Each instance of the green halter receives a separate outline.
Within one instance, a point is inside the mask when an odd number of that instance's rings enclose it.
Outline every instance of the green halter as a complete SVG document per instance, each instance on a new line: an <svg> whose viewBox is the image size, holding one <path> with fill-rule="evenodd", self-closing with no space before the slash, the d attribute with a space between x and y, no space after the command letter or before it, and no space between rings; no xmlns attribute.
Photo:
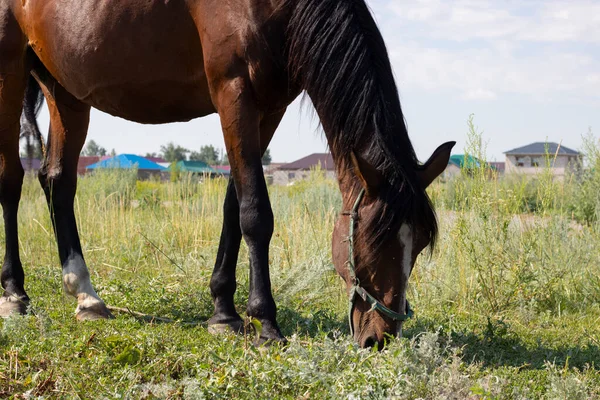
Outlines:
<svg viewBox="0 0 600 400"><path fill-rule="evenodd" d="M397 313L385 306L368 292L360 285L360 281L356 275L356 270L354 262L354 231L355 225L358 220L358 208L365 194L364 187L360 192L355 202L351 212L345 214L350 216L349 231L349 235L348 239L349 245L349 258L347 263L349 278L352 283L349 296L349 306L348 315L351 334L353 337L354 333L352 318L352 313L355 303L357 295L364 301L368 303L371 307L368 312L377 311L389 318L398 321L404 321L412 317L414 313L407 300L406 305L406 314Z"/></svg>

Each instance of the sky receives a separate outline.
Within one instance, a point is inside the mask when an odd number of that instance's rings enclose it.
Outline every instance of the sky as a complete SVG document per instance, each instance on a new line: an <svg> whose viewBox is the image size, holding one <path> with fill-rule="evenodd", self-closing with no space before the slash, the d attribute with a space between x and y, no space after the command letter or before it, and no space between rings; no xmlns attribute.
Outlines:
<svg viewBox="0 0 600 400"><path fill-rule="evenodd" d="M590 129L600 136L600 0L366 0L374 14L388 48L410 137L420 159L424 162L438 145L449 140L458 141L453 153L463 153L469 115L474 114L474 122L483 134L488 160L504 161L503 152L537 141L552 141L577 150L581 148L582 136ZM161 145L171 141L192 150L211 144L220 149L224 147L218 116L213 115L188 122L153 126L133 123L93 110L88 137L109 150L114 149L118 153L135 153L158 152ZM270 146L273 162L290 162L312 153L327 151L326 143L310 104L301 108L299 98L289 108ZM39 118L44 133L48 124L48 114L45 108Z"/></svg>

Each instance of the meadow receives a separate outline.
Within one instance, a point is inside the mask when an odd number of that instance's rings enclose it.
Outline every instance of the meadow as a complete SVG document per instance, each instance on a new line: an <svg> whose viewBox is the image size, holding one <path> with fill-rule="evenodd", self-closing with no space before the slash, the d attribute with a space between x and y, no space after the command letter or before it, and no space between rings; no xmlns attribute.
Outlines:
<svg viewBox="0 0 600 400"><path fill-rule="evenodd" d="M19 217L21 254L26 272L26 288L32 300L29 315L0 320L0 398L139 398L143 399L262 398L316 399L329 398L372 399L587 399L600 397L600 162L596 140L591 136L586 139L587 172L556 181L548 169L536 179L497 178L483 166L464 172L461 177L432 185L429 192L438 212L440 232L437 248L420 256L411 278L408 295L416 316L405 324L404 338L391 340L384 352L360 349L350 340L346 317L346 293L330 261L331 230L341 204L337 185L315 170L309 179L287 187L269 187L276 223L270 253L272 281L280 325L290 344L286 347L255 348L251 334L211 336L204 325L211 314L212 304L208 285L218 245L226 181L183 177L175 182L137 182L132 172L108 172L80 178L75 207L84 251L96 289L108 304L172 320L168 322L141 319L127 313L118 313L115 320L77 323L74 316L75 302L61 291L61 271L47 208L39 185L32 175L26 178ZM248 277L247 252L243 245L239 258L236 304L244 316ZM482 156L476 129L470 125L471 154Z"/></svg>

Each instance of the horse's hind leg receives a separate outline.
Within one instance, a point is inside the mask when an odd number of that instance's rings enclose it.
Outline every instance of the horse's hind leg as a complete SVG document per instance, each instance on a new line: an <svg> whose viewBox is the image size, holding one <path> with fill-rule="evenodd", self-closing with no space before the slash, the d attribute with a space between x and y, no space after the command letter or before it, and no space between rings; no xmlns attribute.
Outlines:
<svg viewBox="0 0 600 400"><path fill-rule="evenodd" d="M26 82L26 64L24 50L24 43L25 39L21 33L16 22L12 18L1 15L7 11L0 5L0 20L3 24L0 34L0 202L3 212L5 235L5 255L0 279L4 292L0 300L0 316L7 316L14 313L24 314L29 300L24 288L24 274L19 255L18 231L17 226L17 215L24 173L19 156L19 142L20 118Z"/></svg>
<svg viewBox="0 0 600 400"><path fill-rule="evenodd" d="M223 226L215 265L211 279L210 287L215 309L213 315L208 322L210 331L215 334L224 331L240 332L243 328L243 321L235 309L234 302L234 295L236 288L236 268L242 235L240 225L239 206L233 178L230 178L223 208ZM261 155L265 152L286 110L283 110L262 118L260 125L260 137Z"/></svg>
<svg viewBox="0 0 600 400"><path fill-rule="evenodd" d="M86 138L89 121L90 107L77 100L56 82L53 78L42 72L42 89L47 101L50 113L50 128L46 159L40 170L39 178L47 199L57 241L60 261L62 265L63 285L66 292L77 299L76 317L80 320L89 320L113 317L92 286L89 273L83 255L78 233L73 206L76 191L78 158Z"/></svg>

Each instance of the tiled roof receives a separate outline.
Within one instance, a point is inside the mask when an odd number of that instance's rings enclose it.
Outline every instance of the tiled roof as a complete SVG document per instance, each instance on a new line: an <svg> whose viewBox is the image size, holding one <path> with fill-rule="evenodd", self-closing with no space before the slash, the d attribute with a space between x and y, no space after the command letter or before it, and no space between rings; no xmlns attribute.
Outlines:
<svg viewBox="0 0 600 400"><path fill-rule="evenodd" d="M164 158L160 157L143 157L155 163L165 163L167 162Z"/></svg>
<svg viewBox="0 0 600 400"><path fill-rule="evenodd" d="M183 160L175 163L176 167L182 172L202 173L206 173L210 174L218 172L206 163L202 161L191 161Z"/></svg>
<svg viewBox="0 0 600 400"><path fill-rule="evenodd" d="M314 153L305 157L290 163L282 165L278 168L281 170L308 170L317 167L319 164L322 169L331 171L335 170L335 165L332 157L330 153Z"/></svg>
<svg viewBox="0 0 600 400"><path fill-rule="evenodd" d="M77 171L78 174L81 175L85 174L86 170L86 167L95 163L99 162L101 157L99 156L80 156L78 160Z"/></svg>
<svg viewBox="0 0 600 400"><path fill-rule="evenodd" d="M557 148L559 155L579 155L580 153L576 151L566 147L553 142L536 142L525 146L517 148L504 152L504 154L511 155L545 155L547 151L547 153L551 155L557 154Z"/></svg>

